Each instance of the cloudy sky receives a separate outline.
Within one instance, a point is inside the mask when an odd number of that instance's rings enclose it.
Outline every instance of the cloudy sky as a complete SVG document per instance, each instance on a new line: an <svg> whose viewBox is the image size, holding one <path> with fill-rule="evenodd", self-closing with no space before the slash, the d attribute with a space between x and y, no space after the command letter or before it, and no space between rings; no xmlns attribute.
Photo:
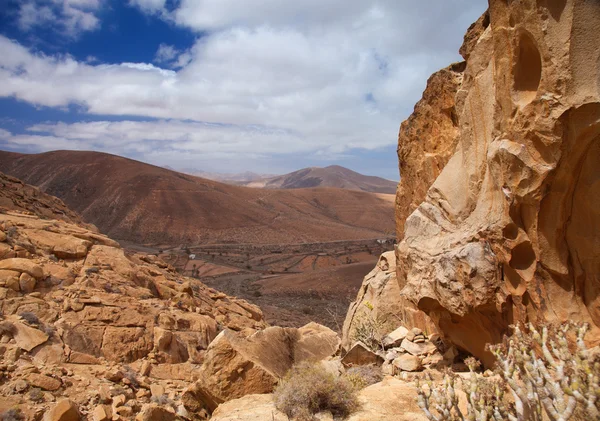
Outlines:
<svg viewBox="0 0 600 421"><path fill-rule="evenodd" d="M245 171L282 173L308 166L342 165L364 173L397 179L396 139L400 122L410 114L431 72L461 59L457 52L467 27L487 8L484 0L37 0L0 0L0 149L27 152L67 149L104 151L160 165L229 173Z"/></svg>

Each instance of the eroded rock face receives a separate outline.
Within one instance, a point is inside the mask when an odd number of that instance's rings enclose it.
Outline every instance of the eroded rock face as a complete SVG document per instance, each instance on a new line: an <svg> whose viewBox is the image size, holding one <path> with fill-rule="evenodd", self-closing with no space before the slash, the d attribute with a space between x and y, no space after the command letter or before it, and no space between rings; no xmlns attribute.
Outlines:
<svg viewBox="0 0 600 421"><path fill-rule="evenodd" d="M383 337L393 331L401 324L410 327L418 327L429 332L436 332L436 327L426 314L401 295L401 290L396 275L397 268L395 252L391 251L381 255L376 267L365 277L356 299L350 306L344 322L342 336L342 348L347 352L357 339L355 335L356 329L368 319L375 320L380 330L379 334Z"/></svg>
<svg viewBox="0 0 600 421"><path fill-rule="evenodd" d="M317 362L333 355L338 351L340 343L338 335L327 327L313 323L297 329L293 328L270 327L249 335L228 330L223 331L210 345L207 351L204 362L198 371L199 382L189 388L184 396L184 404L191 412L197 412L202 409L212 412L221 403L250 394L272 392L275 385L294 365L304 361Z"/></svg>
<svg viewBox="0 0 600 421"><path fill-rule="evenodd" d="M467 63L454 98L455 124L448 124L441 135L432 130L419 133L402 132L400 137L401 169L421 168L423 162L422 149L414 145L439 143L445 148L456 138L456 147L442 171L429 188L423 201L406 219L401 243L397 247L397 276L402 295L433 319L447 339L491 365L492 359L484 344L499 342L510 324L521 321L563 322L567 320L589 322L593 329L588 336L594 345L600 342L600 115L600 2L578 0L506 2L491 0L489 11L489 26L484 29L484 21L473 27L463 50ZM400 228L407 208L400 201L397 216ZM417 108L404 127L419 119L420 114ZM426 108L425 100L435 106L427 92L418 108ZM408 189L411 180L402 175ZM412 190L419 191L422 185L418 182ZM441 91L442 96L450 94L452 89Z"/></svg>

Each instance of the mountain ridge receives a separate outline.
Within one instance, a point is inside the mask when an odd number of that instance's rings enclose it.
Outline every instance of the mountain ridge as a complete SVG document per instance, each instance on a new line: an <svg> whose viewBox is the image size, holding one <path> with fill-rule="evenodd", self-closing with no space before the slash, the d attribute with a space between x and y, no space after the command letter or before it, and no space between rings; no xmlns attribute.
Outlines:
<svg viewBox="0 0 600 421"><path fill-rule="evenodd" d="M262 190L230 185L176 172L149 164L110 154L82 151L56 151L30 155L0 151L0 171L16 177L62 199L70 207L111 237L138 243L168 244L225 242L230 243L285 243L355 239L380 238L393 230L393 196L331 188L284 190Z"/></svg>

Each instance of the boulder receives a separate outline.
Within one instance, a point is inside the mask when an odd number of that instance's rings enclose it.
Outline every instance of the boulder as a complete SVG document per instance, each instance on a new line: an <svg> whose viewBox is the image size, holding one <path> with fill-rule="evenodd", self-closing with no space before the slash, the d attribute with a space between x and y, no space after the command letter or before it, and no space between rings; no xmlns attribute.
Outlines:
<svg viewBox="0 0 600 421"><path fill-rule="evenodd" d="M7 270L16 271L22 273L27 273L39 281L43 276L43 271L41 267L32 261L28 259L22 258L11 258L9 259L5 259L0 261L0 270Z"/></svg>
<svg viewBox="0 0 600 421"><path fill-rule="evenodd" d="M15 340L17 346L24 350L29 352L38 346L48 341L49 337L46 333L32 327L26 325L12 316L9 320L14 327L12 334Z"/></svg>
<svg viewBox="0 0 600 421"><path fill-rule="evenodd" d="M43 421L80 421L80 415L76 405L68 399L63 399L58 402L48 411L44 414Z"/></svg>
<svg viewBox="0 0 600 421"><path fill-rule="evenodd" d="M436 346L430 342L426 342L416 343L412 342L405 338L402 342L401 347L403 349L407 352L415 356L420 355L425 355L433 353L437 351Z"/></svg>
<svg viewBox="0 0 600 421"><path fill-rule="evenodd" d="M272 395L268 394L256 394L250 395L224 403L218 407L211 417L211 421L288 421L288 417L284 414L280 412L275 408Z"/></svg>
<svg viewBox="0 0 600 421"><path fill-rule="evenodd" d="M402 371L410 371L408 372L418 371L422 369L422 362L420 357L408 354L403 354L393 360L392 364L398 369Z"/></svg>
<svg viewBox="0 0 600 421"><path fill-rule="evenodd" d="M372 364L381 365L384 360L381 356L371 350L365 345L361 342L356 342L350 349L342 359L342 363L346 366L371 365Z"/></svg>
<svg viewBox="0 0 600 421"><path fill-rule="evenodd" d="M200 408L212 412L220 403L249 394L272 392L274 386L294 364L304 361L318 361L326 358L338 351L340 341L336 333L321 325L311 323L299 329L275 327L270 327L247 336L228 330L222 331L210 344L204 357L204 361L198 372L199 381L186 391L184 402L187 409L196 413ZM201 406L196 402L202 402Z"/></svg>
<svg viewBox="0 0 600 421"><path fill-rule="evenodd" d="M316 323L312 322L298 329L298 338L294 346L294 362L307 361L319 361L324 359L337 353L341 344L341 340L337 333L327 327Z"/></svg>
<svg viewBox="0 0 600 421"><path fill-rule="evenodd" d="M178 418L175 413L170 411L163 407L159 406L155 404L145 404L142 408L136 417L136 421L174 421Z"/></svg>
<svg viewBox="0 0 600 421"><path fill-rule="evenodd" d="M383 340L383 344L386 349L400 346L402 342L409 332L409 330L403 326L401 326L385 336Z"/></svg>

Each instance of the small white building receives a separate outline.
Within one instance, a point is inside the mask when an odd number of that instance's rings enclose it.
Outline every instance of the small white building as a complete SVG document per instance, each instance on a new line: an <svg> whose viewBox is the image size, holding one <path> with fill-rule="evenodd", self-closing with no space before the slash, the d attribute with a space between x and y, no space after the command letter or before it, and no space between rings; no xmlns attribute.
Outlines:
<svg viewBox="0 0 600 421"><path fill-rule="evenodd" d="M196 257L196 255L194 254L190 254L189 257L190 260L194 260Z"/></svg>

